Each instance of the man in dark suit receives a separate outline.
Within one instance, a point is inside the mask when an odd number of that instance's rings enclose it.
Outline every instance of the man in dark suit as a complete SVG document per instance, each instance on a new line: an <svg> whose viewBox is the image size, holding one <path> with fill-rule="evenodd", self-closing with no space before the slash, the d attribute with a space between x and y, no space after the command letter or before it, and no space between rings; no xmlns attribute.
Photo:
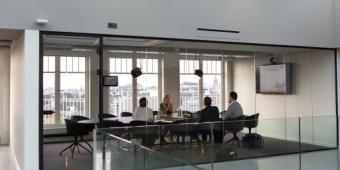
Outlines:
<svg viewBox="0 0 340 170"><path fill-rule="evenodd" d="M210 97L205 97L204 100L204 104L205 108L202 110L198 112L200 116L199 122L211 122L219 120L219 111L217 107L215 106L211 106L212 100Z"/></svg>
<svg viewBox="0 0 340 170"><path fill-rule="evenodd" d="M205 97L204 100L204 104L205 108L200 111L198 111L199 116L200 114L199 122L211 122L218 121L219 119L219 109L215 106L211 106L212 100L210 97ZM202 130L199 130L202 136L203 143L204 142L207 140L207 135L211 133L210 128L208 130L205 126L209 124L203 124L202 127L199 128Z"/></svg>

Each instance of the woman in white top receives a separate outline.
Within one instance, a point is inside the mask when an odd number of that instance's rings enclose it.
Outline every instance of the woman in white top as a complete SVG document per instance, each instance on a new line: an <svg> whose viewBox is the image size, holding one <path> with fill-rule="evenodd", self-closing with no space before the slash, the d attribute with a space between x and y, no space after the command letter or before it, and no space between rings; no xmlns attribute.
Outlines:
<svg viewBox="0 0 340 170"><path fill-rule="evenodd" d="M136 109L133 115L134 120L149 121L153 122L154 115L153 114L153 110L147 107L148 103L147 99L145 97L141 97L139 101L139 105Z"/></svg>

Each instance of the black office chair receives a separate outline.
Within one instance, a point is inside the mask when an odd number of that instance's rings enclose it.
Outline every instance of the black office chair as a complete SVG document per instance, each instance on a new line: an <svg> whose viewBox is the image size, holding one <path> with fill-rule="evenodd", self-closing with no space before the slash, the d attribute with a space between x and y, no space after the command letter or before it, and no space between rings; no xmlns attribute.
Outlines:
<svg viewBox="0 0 340 170"><path fill-rule="evenodd" d="M143 146L146 146L151 147L154 145L155 141L158 137L159 131L159 126L155 125L148 124L148 126L145 125L146 122L144 121L135 121L131 123L130 122L131 127L129 127L129 138L131 139L135 138L134 139L140 140ZM131 124L132 123L132 126Z"/></svg>
<svg viewBox="0 0 340 170"><path fill-rule="evenodd" d="M117 127L124 127L125 125L125 124L119 121L105 120L103 122L103 126L104 128Z"/></svg>
<svg viewBox="0 0 340 170"><path fill-rule="evenodd" d="M78 122L79 121L85 120L89 120L89 118L87 117L82 116L78 115L73 115L70 120ZM88 124L83 124L81 125L85 128L87 128L87 130L89 133L93 131L94 127L94 125ZM83 140L84 136L80 136L80 140L84 141L86 144L87 145L92 149L93 149L91 145L84 139Z"/></svg>
<svg viewBox="0 0 340 170"><path fill-rule="evenodd" d="M153 114L154 116L158 115L158 111L153 111Z"/></svg>
<svg viewBox="0 0 340 170"><path fill-rule="evenodd" d="M121 117L132 117L133 115L133 113L129 112L121 112Z"/></svg>
<svg viewBox="0 0 340 170"><path fill-rule="evenodd" d="M103 114L103 118L115 118L117 116L107 113L103 113L102 116Z"/></svg>
<svg viewBox="0 0 340 170"><path fill-rule="evenodd" d="M192 139L195 135L195 128L193 124L189 124L187 123L192 123L190 122L192 121L184 119L186 120L177 120L172 123L172 125L167 126L167 128L170 132L171 138L174 136L176 136L177 143L179 144L180 142L180 137L182 143L185 143L185 139L188 135L190 142L192 142ZM172 139L171 140L172 142Z"/></svg>
<svg viewBox="0 0 340 170"><path fill-rule="evenodd" d="M70 120L78 122L77 121L85 120L89 120L89 118L82 116L78 115L74 115L70 117L72 118Z"/></svg>
<svg viewBox="0 0 340 170"><path fill-rule="evenodd" d="M189 111L182 111L182 114L184 118L187 118L192 119L193 117L193 113Z"/></svg>
<svg viewBox="0 0 340 170"><path fill-rule="evenodd" d="M143 126L150 125L154 125L154 123L149 121L135 120L132 121L128 124L131 126Z"/></svg>
<svg viewBox="0 0 340 170"><path fill-rule="evenodd" d="M259 113L249 116L245 117L245 127L249 129L249 134L251 134L251 130L252 128L256 128L258 125Z"/></svg>
<svg viewBox="0 0 340 170"><path fill-rule="evenodd" d="M89 129L87 125L78 123L77 122L73 120L65 119L66 128L67 132L67 135L74 136L74 140L73 143L61 151L59 155L61 156L63 152L64 152L68 149L71 149L72 157L73 159L74 152L76 148L78 149L78 153L80 153L79 148L79 146L90 153L92 153L92 151L91 151L81 144L80 142L84 142L85 143L92 149L92 148L82 137L89 134ZM78 140L78 137L80 137L80 140Z"/></svg>
<svg viewBox="0 0 340 170"><path fill-rule="evenodd" d="M227 144L231 142L234 144L236 142L237 145L239 146L241 142L237 135L238 132L242 131L245 125L245 118L246 117L242 116L241 117L224 121L224 130L228 132L226 133L232 133L233 135L233 137L224 144Z"/></svg>
<svg viewBox="0 0 340 170"><path fill-rule="evenodd" d="M124 136L122 135L128 132L123 128L123 127L127 126L123 123L119 121L108 120L104 120L103 123L103 127L106 128L112 128L108 130L111 132L110 133L116 136L120 137Z"/></svg>

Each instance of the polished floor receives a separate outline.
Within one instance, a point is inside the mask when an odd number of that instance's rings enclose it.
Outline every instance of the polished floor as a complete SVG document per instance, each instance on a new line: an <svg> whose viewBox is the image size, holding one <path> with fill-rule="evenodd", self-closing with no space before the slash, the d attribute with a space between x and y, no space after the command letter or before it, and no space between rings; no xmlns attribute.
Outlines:
<svg viewBox="0 0 340 170"><path fill-rule="evenodd" d="M92 170L93 168L93 159L92 155L85 151L81 149L79 154L76 150L73 158L71 158L71 154L70 150L65 151L62 155L63 156L59 156L59 152L65 148L70 144L68 143L59 143L55 144L45 144L43 148L43 156L44 164L43 162L44 170Z"/></svg>
<svg viewBox="0 0 340 170"><path fill-rule="evenodd" d="M224 165L225 162L239 160L273 156L298 153L300 150L305 151L313 151L327 149L326 147L302 143L300 146L298 142L296 142L264 137L265 144L263 148L251 148L242 146L238 147L237 145L227 144L209 144L203 145L196 143L173 144L163 145L162 146L158 145L152 148L158 152L156 152L140 149L136 149L132 146L119 145L122 143L113 141L107 142L109 151L106 157L112 161L105 164L110 168L115 167L118 163L122 169L140 169L140 167L148 167L145 169L160 169L170 167L178 167L187 164L203 166L205 170L211 168L211 163L216 166L219 165ZM210 165L207 168L206 165Z"/></svg>
<svg viewBox="0 0 340 170"><path fill-rule="evenodd" d="M300 155L296 154L255 159L249 159L236 161L232 161L210 164L204 164L197 167L208 170L212 170L212 168L215 170L289 170L340 170L339 160L340 162L340 151L335 149L333 150L321 151L305 153ZM52 164L46 165L44 169L61 169L59 170L70 169L80 170L87 169L92 169L92 156L89 157L89 159L81 159L78 161L77 167L73 167L66 163L66 159L69 155L65 154L67 155L61 159L65 160L64 164L60 165ZM8 146L0 146L0 170L16 170L13 156ZM161 169L164 170L192 170L197 169L187 166L182 167L168 168ZM124 170L116 166L116 168L111 169L117 169ZM75 160L80 157L75 156Z"/></svg>
<svg viewBox="0 0 340 170"><path fill-rule="evenodd" d="M226 162L211 164L200 165L197 169L200 168L206 170L339 170L340 166L339 165L339 154L340 154L339 150L330 150L326 151L321 151L305 153L300 155L298 154L294 154L283 156L277 156L265 158L243 160ZM186 166L182 167L170 168L165 168L161 170L192 170L197 168Z"/></svg>
<svg viewBox="0 0 340 170"><path fill-rule="evenodd" d="M9 146L0 146L0 170L17 170L15 162L14 157L11 150Z"/></svg>
<svg viewBox="0 0 340 170"><path fill-rule="evenodd" d="M142 150L127 148L122 150L122 148L115 148L115 143L108 142L107 153L108 151L107 158L109 161L107 169L114 169L118 164L121 169L144 169L145 165L149 169L159 169L176 166L176 167L185 165L187 163L198 165L208 169L211 167L210 163L214 162L215 169L220 166L224 168L226 161L231 162L237 160L262 157L273 156L284 154L290 154L298 152L300 150L298 142L287 141L270 138L264 138L265 146L262 148L256 148L238 147L230 144L226 145L219 144L209 145L199 145L196 143L175 144L157 145L152 148L158 151L159 154L155 154L151 152L146 153ZM44 144L44 170L70 169L69 170L75 169L90 170L93 168L93 159L92 155L81 149L79 153L75 153L74 158L72 158L69 150L65 152L62 156L58 155L61 150L69 145L69 143L57 143L53 144ZM306 144L301 144L301 150L306 151L321 150L326 148L321 146ZM182 161L182 164L170 159L175 158ZM252 164L251 160L248 164Z"/></svg>

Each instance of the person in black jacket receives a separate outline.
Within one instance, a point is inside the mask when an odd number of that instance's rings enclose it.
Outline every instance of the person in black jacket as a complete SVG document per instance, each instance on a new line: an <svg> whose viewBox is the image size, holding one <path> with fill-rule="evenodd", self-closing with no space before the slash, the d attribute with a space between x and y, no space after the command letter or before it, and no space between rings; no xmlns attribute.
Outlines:
<svg viewBox="0 0 340 170"><path fill-rule="evenodd" d="M215 106L211 106L212 100L210 97L205 97L204 100L204 106L206 107L197 113L201 116L200 117L199 122L211 122L219 120L219 109Z"/></svg>
<svg viewBox="0 0 340 170"><path fill-rule="evenodd" d="M219 109L215 106L211 106L212 100L210 97L205 97L204 100L204 104L205 108L200 111L198 111L199 116L200 114L199 122L211 122L218 121L219 119ZM200 131L200 132L202 136L202 141L205 142L206 142L207 138L207 136L210 132L210 129L203 128L208 124L204 124L206 125L202 125L203 130L202 128Z"/></svg>

